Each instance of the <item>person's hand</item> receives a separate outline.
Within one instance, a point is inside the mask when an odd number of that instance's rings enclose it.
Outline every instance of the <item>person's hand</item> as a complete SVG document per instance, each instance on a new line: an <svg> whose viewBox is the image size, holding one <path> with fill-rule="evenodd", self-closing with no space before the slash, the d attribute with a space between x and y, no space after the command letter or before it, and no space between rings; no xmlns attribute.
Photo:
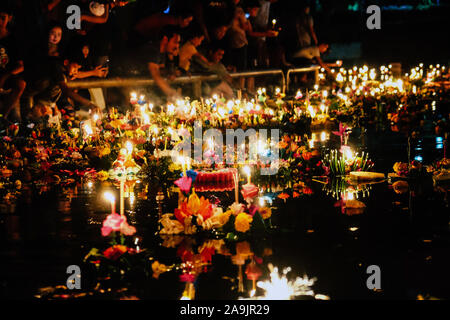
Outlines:
<svg viewBox="0 0 450 320"><path fill-rule="evenodd" d="M89 108L91 112L91 114L100 113L101 111L101 110L98 106L91 102L88 107L89 107Z"/></svg>
<svg viewBox="0 0 450 320"><path fill-rule="evenodd" d="M111 3L111 8L118 7L122 7L128 4L128 1L115 1Z"/></svg>
<svg viewBox="0 0 450 320"><path fill-rule="evenodd" d="M192 22L193 18L194 17L190 16L185 18L184 19L180 17L179 19L179 23L178 23L181 28L185 28L186 27Z"/></svg>
<svg viewBox="0 0 450 320"><path fill-rule="evenodd" d="M226 67L226 69L230 72L236 72L236 70L237 70L235 66L230 66L232 65Z"/></svg>
<svg viewBox="0 0 450 320"><path fill-rule="evenodd" d="M106 67L101 66L97 66L94 70L94 75L101 78L107 77L106 76L108 72L108 68Z"/></svg>
<svg viewBox="0 0 450 320"><path fill-rule="evenodd" d="M269 30L266 32L266 36L269 37L276 37L278 36L278 32L274 30Z"/></svg>
<svg viewBox="0 0 450 320"><path fill-rule="evenodd" d="M177 74L172 73L168 75L167 74L167 78L170 82L171 81L175 80L177 76L175 75Z"/></svg>

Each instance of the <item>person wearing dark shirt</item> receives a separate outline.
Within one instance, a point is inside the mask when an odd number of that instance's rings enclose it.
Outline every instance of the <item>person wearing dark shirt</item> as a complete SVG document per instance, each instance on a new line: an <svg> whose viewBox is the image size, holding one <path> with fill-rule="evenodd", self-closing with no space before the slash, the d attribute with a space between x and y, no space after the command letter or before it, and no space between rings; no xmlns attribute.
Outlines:
<svg viewBox="0 0 450 320"><path fill-rule="evenodd" d="M81 46L81 52L76 59L76 62L81 66L77 74L77 79L92 77L98 77L102 78L106 77L108 72L108 68L101 65L94 67L93 59L90 53L90 46L86 43Z"/></svg>
<svg viewBox="0 0 450 320"><path fill-rule="evenodd" d="M63 95L84 106L94 109L98 109L98 107L90 101L82 97L67 86L67 81L75 79L77 75L80 65L74 61L64 60L59 50L58 46L61 41L62 35L62 26L56 25L49 28L47 44L44 48L36 49L36 55L28 61L27 67L26 78L28 84L23 96L31 103L32 111L32 115L34 118L49 114L51 109L54 116L59 112L55 104Z"/></svg>
<svg viewBox="0 0 450 320"><path fill-rule="evenodd" d="M236 5L234 0L196 0L193 4L193 9L195 21L198 23L205 36L205 40L208 42L212 41L213 38L210 33L211 28L219 24L224 25L231 25L234 16Z"/></svg>
<svg viewBox="0 0 450 320"><path fill-rule="evenodd" d="M6 119L9 118L14 118L14 120L21 121L20 104L19 102L27 83L21 77L24 70L24 65L22 55L20 51L19 46L14 37L10 33L8 29L8 24L12 18L12 13L10 9L4 5L0 9L0 90L3 94L2 99L3 105L0 110Z"/></svg>
<svg viewBox="0 0 450 320"><path fill-rule="evenodd" d="M159 42L147 44L138 51L136 58L136 62L147 67L150 74L161 91L170 99L178 96L177 91L169 85L167 81L163 77L162 72L167 69L169 63L168 58L169 55L173 57L177 56L179 51L180 35L178 30L171 28L165 28L161 34Z"/></svg>

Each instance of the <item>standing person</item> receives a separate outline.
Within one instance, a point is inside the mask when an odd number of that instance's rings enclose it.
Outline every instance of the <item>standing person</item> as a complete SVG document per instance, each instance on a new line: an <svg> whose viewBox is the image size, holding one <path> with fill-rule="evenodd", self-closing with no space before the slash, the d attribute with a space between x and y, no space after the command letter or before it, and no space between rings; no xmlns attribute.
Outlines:
<svg viewBox="0 0 450 320"><path fill-rule="evenodd" d="M97 65L105 65L108 61L111 49L112 35L112 28L110 11L116 7L123 7L129 2L125 1L116 1L105 4L97 1L81 0L81 4L82 12L81 17L82 29L77 31L78 35L85 38L81 42L88 41L94 58L94 63Z"/></svg>
<svg viewBox="0 0 450 320"><path fill-rule="evenodd" d="M11 91L4 94L2 98L3 105L0 111L6 119L11 118L18 121L21 121L20 103L19 102L25 88L26 84L22 77L24 69L24 64L21 52L17 41L8 29L8 25L12 18L12 10L7 6L3 4L0 8L0 91Z"/></svg>
<svg viewBox="0 0 450 320"><path fill-rule="evenodd" d="M211 29L219 25L226 25L230 26L234 18L236 5L236 0L193 0L193 12L194 18L196 22L199 26L204 34L206 42L210 42L213 41L213 35L210 34Z"/></svg>
<svg viewBox="0 0 450 320"><path fill-rule="evenodd" d="M277 36L277 32L273 30L264 29L260 28L256 25L256 19L258 15L260 9L260 5L259 1L255 0L251 0L247 2L246 9L249 15L247 31L249 42L249 64L253 67L259 66L258 61L258 57L263 54L259 51L263 48L260 47L260 40L264 39L265 42L266 37L273 37Z"/></svg>
<svg viewBox="0 0 450 320"><path fill-rule="evenodd" d="M298 49L313 46L317 46L318 42L316 34L314 28L314 21L310 12L310 8L309 4L301 4L300 7L300 14L296 20L296 27L298 43Z"/></svg>
<svg viewBox="0 0 450 320"><path fill-rule="evenodd" d="M243 8L239 4L241 0L235 0L235 4L236 6L233 19L231 23L231 26L228 32L230 49L228 53L228 62L235 67L237 71L242 71L247 70L247 55L248 45L247 32L249 28L249 24L246 17Z"/></svg>
<svg viewBox="0 0 450 320"><path fill-rule="evenodd" d="M266 31L270 29L269 22L271 4L277 2L277 0L259 0L259 4L260 6L257 15L253 19L252 25L254 30L259 31ZM266 40L266 37L259 37L255 39L255 43L257 55L257 66L269 67L269 61L268 48Z"/></svg>

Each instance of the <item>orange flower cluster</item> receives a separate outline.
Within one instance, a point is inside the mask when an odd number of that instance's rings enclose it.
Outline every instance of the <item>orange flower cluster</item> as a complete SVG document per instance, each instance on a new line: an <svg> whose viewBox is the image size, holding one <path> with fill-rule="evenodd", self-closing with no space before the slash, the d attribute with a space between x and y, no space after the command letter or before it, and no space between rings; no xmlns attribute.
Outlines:
<svg viewBox="0 0 450 320"><path fill-rule="evenodd" d="M178 221L184 225L185 218L192 216L202 216L203 220L205 220L211 217L213 213L213 207L209 200L203 197L199 198L195 192L190 195L189 199L185 199L174 212L174 214Z"/></svg>

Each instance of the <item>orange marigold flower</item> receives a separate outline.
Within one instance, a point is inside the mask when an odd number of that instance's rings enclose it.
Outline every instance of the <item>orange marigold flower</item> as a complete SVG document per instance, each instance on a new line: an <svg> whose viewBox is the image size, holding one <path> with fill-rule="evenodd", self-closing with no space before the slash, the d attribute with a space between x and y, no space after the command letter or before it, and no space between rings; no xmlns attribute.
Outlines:
<svg viewBox="0 0 450 320"><path fill-rule="evenodd" d="M270 218L271 216L271 208L267 207L261 207L263 208L259 208L259 210L258 210L260 214L264 220Z"/></svg>
<svg viewBox="0 0 450 320"><path fill-rule="evenodd" d="M281 193L278 195L278 199L279 198L284 200L289 198L290 196L289 194L285 193Z"/></svg>

